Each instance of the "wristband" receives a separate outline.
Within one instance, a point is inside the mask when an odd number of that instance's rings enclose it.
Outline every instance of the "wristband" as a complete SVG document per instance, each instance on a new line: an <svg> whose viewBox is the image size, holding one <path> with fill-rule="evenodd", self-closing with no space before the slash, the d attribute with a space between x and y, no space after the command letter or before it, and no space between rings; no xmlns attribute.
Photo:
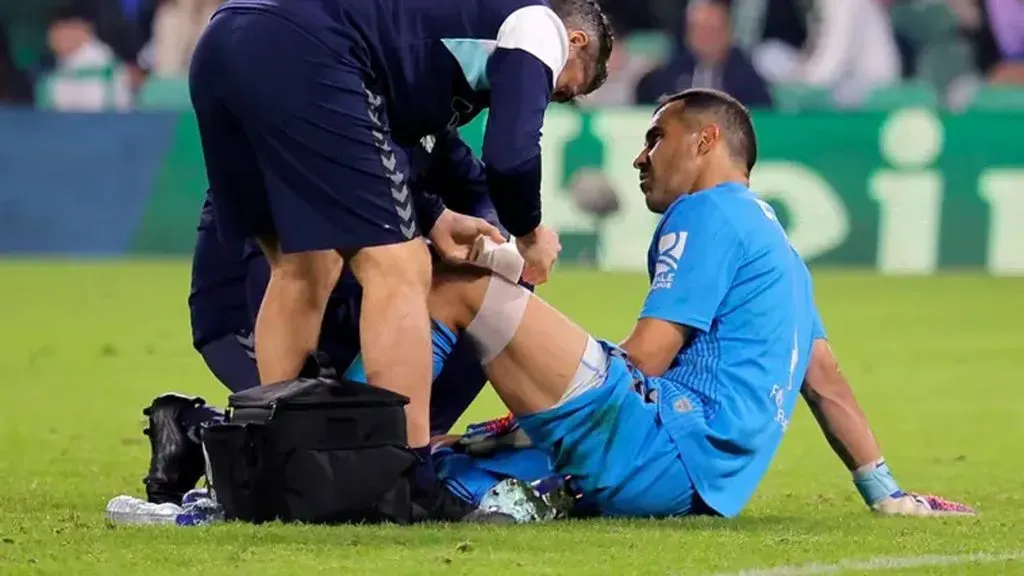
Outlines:
<svg viewBox="0 0 1024 576"><path fill-rule="evenodd" d="M861 467L853 472L853 481L858 491L868 506L872 506L880 501L890 497L897 498L903 495L883 457L877 461Z"/></svg>

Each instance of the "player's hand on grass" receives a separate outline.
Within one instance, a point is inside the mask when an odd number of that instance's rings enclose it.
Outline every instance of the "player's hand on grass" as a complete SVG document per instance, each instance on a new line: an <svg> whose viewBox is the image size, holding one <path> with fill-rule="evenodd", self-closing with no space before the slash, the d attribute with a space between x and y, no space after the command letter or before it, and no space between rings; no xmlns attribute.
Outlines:
<svg viewBox="0 0 1024 576"><path fill-rule="evenodd" d="M561 249L561 245L557 233L541 224L532 233L516 239L519 250L525 261L523 280L528 283L538 285L548 281L552 269Z"/></svg>
<svg viewBox="0 0 1024 576"><path fill-rule="evenodd" d="M883 458L864 465L853 472L854 484L867 505L877 513L887 516L968 516L977 514L973 509L965 505L935 496L904 492L899 487L889 467Z"/></svg>
<svg viewBox="0 0 1024 576"><path fill-rule="evenodd" d="M445 209L434 225L429 234L431 242L443 259L455 263L463 263L468 261L475 241L481 235L488 237L497 243L502 244L507 242L500 230L483 219L461 214Z"/></svg>
<svg viewBox="0 0 1024 576"><path fill-rule="evenodd" d="M963 504L947 500L940 497L929 495L921 495L913 493L903 493L882 499L871 507L878 513L887 516L971 516L976 515L975 510Z"/></svg>

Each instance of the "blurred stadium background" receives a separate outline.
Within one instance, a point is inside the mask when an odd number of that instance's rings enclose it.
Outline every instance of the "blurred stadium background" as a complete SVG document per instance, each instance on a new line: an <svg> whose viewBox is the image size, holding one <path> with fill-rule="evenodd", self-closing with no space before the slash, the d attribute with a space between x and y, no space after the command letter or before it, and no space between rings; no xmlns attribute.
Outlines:
<svg viewBox="0 0 1024 576"><path fill-rule="evenodd" d="M1016 0L603 0L619 36L608 84L576 107L553 108L544 130L546 220L564 233L565 259L597 264L607 270L635 268L655 219L645 212L630 162L638 149L651 106L661 94L692 86L713 86L730 92L755 110L762 155L753 183L781 212L795 244L811 262L872 268L891 273L927 273L946 268L970 268L1004 275L1024 271L1024 164L1024 3ZM188 254L206 182L185 79L192 46L219 0L0 0L0 253L62 255ZM479 144L484 117L463 129L467 140Z"/></svg>
<svg viewBox="0 0 1024 576"><path fill-rule="evenodd" d="M813 266L820 309L849 376L902 483L977 505L984 517L964 522L874 522L803 407L753 504L738 521L611 522L496 532L461 526L425 531L249 527L151 533L109 529L102 524L102 505L116 493L140 494L148 455L139 412L155 395L173 389L223 403L224 393L191 347L186 301L195 227L207 183L185 78L192 46L218 0L0 0L0 375L0 573L194 574L197 567L217 574L406 573L693 573L819 562L827 572L829 563L916 554L934 566L903 573L1020 574L1023 483L1014 454L1024 433L1020 376L1023 289L1024 259L1024 0L600 0L614 19L618 37L609 84L577 106L551 108L544 128L544 220L561 232L565 263L540 293L595 334L614 339L626 336L647 286L641 264L656 218L646 210L631 166L657 96L693 85L723 88L753 108L761 147L753 185L778 211L794 244ZM494 394L487 390L466 416L474 421L503 413ZM480 145L483 116L462 131L469 142Z"/></svg>

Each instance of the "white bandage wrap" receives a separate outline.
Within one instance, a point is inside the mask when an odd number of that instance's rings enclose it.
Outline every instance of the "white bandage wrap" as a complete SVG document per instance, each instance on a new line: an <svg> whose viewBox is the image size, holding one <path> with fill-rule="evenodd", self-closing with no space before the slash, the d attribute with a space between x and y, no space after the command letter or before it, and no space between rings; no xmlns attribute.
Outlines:
<svg viewBox="0 0 1024 576"><path fill-rule="evenodd" d="M609 360L607 352L593 337L588 336L587 343L576 372L561 398L553 407L559 407L588 391L598 387L605 382L608 372Z"/></svg>
<svg viewBox="0 0 1024 576"><path fill-rule="evenodd" d="M514 242L509 242L502 244L498 244L486 236L479 236L475 242L470 255L470 261L476 265L487 269L513 283L518 283L522 275L525 263Z"/></svg>
<svg viewBox="0 0 1024 576"><path fill-rule="evenodd" d="M496 274L492 273L482 304L473 320L466 329L465 333L475 345L481 364L486 365L493 361L508 345L512 340L522 321L531 293L525 288L516 283Z"/></svg>

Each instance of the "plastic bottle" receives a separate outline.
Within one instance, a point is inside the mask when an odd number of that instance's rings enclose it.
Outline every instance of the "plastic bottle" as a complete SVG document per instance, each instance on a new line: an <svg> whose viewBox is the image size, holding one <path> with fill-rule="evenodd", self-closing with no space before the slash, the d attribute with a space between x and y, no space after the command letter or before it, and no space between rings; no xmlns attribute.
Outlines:
<svg viewBox="0 0 1024 576"><path fill-rule="evenodd" d="M150 525L155 524L175 524L178 515L183 511L181 507L173 503L155 504L132 496L122 495L110 500L106 507L106 518L113 523L120 524Z"/></svg>

